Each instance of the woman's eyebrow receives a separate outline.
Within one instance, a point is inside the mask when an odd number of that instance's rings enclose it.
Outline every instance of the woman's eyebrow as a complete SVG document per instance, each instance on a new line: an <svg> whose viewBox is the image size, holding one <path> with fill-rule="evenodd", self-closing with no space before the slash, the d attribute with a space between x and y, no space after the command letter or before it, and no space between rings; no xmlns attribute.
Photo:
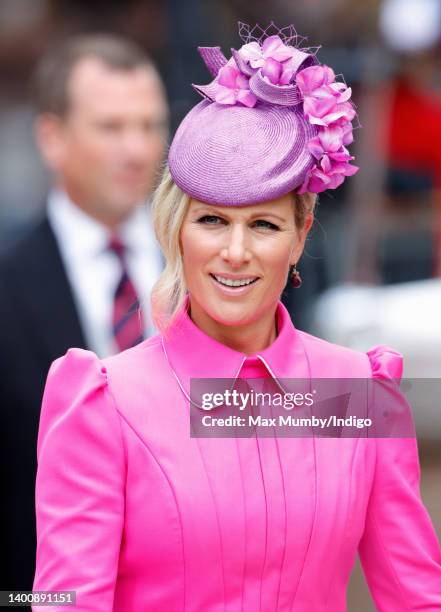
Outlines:
<svg viewBox="0 0 441 612"><path fill-rule="evenodd" d="M196 214L204 213L210 215L219 215L226 216L226 214L224 210L217 208L213 206L201 204L201 205L194 207L192 210L193 213Z"/></svg>
<svg viewBox="0 0 441 612"><path fill-rule="evenodd" d="M271 217L276 219L280 222L286 222L286 218L280 216L275 213L267 211L262 211L254 214L251 218L255 219L256 218L267 217Z"/></svg>

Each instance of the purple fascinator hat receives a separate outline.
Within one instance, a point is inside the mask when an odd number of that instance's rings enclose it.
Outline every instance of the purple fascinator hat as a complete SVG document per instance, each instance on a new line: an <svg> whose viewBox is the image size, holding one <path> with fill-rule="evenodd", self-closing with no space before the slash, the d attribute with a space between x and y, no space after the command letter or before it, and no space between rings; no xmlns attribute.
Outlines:
<svg viewBox="0 0 441 612"><path fill-rule="evenodd" d="M239 33L244 44L239 50L232 49L232 57L227 60L219 47L198 47L199 52L214 80L207 85L192 85L204 99L189 112L180 125L171 144L168 159L170 172L176 184L193 198L207 203L230 206L242 206L276 199L292 191L302 194L307 192L318 193L339 187L348 176L354 175L358 168L349 163L353 158L346 147L353 142L352 120L357 116L351 99L351 90L345 83L338 80L330 67L319 64L316 55L318 49L301 48L303 40L297 35L293 26L279 30L273 23L264 31L258 26L252 29L239 22Z"/></svg>

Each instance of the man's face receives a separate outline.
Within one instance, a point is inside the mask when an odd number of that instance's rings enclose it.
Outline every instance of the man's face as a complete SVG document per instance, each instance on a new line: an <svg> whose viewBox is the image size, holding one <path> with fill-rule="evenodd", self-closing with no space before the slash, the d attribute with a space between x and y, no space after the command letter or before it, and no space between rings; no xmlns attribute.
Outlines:
<svg viewBox="0 0 441 612"><path fill-rule="evenodd" d="M136 205L145 200L152 191L163 156L167 138L167 107L162 87L155 70L147 66L125 71L110 68L97 59L85 58L74 67L68 85L68 95L69 105L65 117L57 122L56 135L51 141L57 144L47 159L58 177L60 183L75 204L94 217L111 226L117 224L130 214Z"/></svg>

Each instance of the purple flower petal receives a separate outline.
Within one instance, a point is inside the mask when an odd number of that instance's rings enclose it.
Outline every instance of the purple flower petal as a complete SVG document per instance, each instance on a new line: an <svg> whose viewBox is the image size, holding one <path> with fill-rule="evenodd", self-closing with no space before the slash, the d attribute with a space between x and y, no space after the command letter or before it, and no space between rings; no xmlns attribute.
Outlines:
<svg viewBox="0 0 441 612"><path fill-rule="evenodd" d="M319 193L324 191L329 188L331 182L331 178L327 174L322 172L318 167L313 167L308 173L303 183L298 191L299 195L307 192L314 193Z"/></svg>
<svg viewBox="0 0 441 612"><path fill-rule="evenodd" d="M344 175L345 173L345 176L352 176L356 174L359 170L359 167L351 164L346 164Z"/></svg>
<svg viewBox="0 0 441 612"><path fill-rule="evenodd" d="M266 59L271 58L277 61L282 62L290 58L293 54L293 50L289 47L285 45L278 35L274 35L269 37L265 39L262 45L262 49L263 55Z"/></svg>
<svg viewBox="0 0 441 612"><path fill-rule="evenodd" d="M344 174L345 172L346 166L349 165L345 162L334 162L332 166L332 170L331 170L330 174Z"/></svg>
<svg viewBox="0 0 441 612"><path fill-rule="evenodd" d="M335 81L337 82L330 83L329 86L331 89L338 93L346 90L347 89L347 85L343 82L341 82Z"/></svg>
<svg viewBox="0 0 441 612"><path fill-rule="evenodd" d="M237 100L240 102L245 106L250 107L254 107L257 102L257 99L255 95L248 89L248 90L243 89L238 92L237 96Z"/></svg>
<svg viewBox="0 0 441 612"><path fill-rule="evenodd" d="M338 102L338 95L328 86L326 85L321 87L317 88L312 92L311 96L316 99L328 99L333 100L336 105Z"/></svg>
<svg viewBox="0 0 441 612"><path fill-rule="evenodd" d="M322 119L314 116L312 115L306 115L310 124L313 125L315 125L321 127L327 127L327 123Z"/></svg>
<svg viewBox="0 0 441 612"><path fill-rule="evenodd" d="M332 163L330 159L327 155L324 155L321 160L320 163L320 167L324 174L329 175L332 173Z"/></svg>
<svg viewBox="0 0 441 612"><path fill-rule="evenodd" d="M236 78L235 88L245 89L249 89L249 78L241 73L240 72Z"/></svg>
<svg viewBox="0 0 441 612"><path fill-rule="evenodd" d="M320 159L323 154L324 154L324 150L321 144L319 137L317 136L309 141L308 144L308 148L311 153L316 159Z"/></svg>
<svg viewBox="0 0 441 612"><path fill-rule="evenodd" d="M321 66L321 67L323 71L323 81L325 85L329 85L335 82L335 74L332 68L328 66L325 65Z"/></svg>
<svg viewBox="0 0 441 612"><path fill-rule="evenodd" d="M308 187L308 191L314 193L319 193L326 190L329 186L331 179L327 175L317 170L312 173L309 182Z"/></svg>
<svg viewBox="0 0 441 612"><path fill-rule="evenodd" d="M305 69L297 73L295 80L296 84L303 96L307 96L311 95L316 86L316 84L313 79L313 75L308 73L308 69Z"/></svg>
<svg viewBox="0 0 441 612"><path fill-rule="evenodd" d="M345 177L343 174L335 174L330 177L330 179L328 187L330 189L335 189L339 187L344 181Z"/></svg>
<svg viewBox="0 0 441 612"><path fill-rule="evenodd" d="M352 93L352 89L348 87L343 91L341 92L338 99L339 103L343 103L348 101L351 97Z"/></svg>
<svg viewBox="0 0 441 612"><path fill-rule="evenodd" d="M335 75L332 69L327 66L311 66L297 73L296 78L296 83L304 96L311 95L317 89L325 85L329 85L335 81Z"/></svg>
<svg viewBox="0 0 441 612"><path fill-rule="evenodd" d="M241 56L247 61L248 61L253 68L258 68L264 65L264 58L259 44L255 41L249 43L242 46L238 51Z"/></svg>
<svg viewBox="0 0 441 612"><path fill-rule="evenodd" d="M234 90L223 86L219 85L217 91L215 95L215 101L220 104L228 105L232 105L236 104L236 96Z"/></svg>
<svg viewBox="0 0 441 612"><path fill-rule="evenodd" d="M323 148L327 152L334 153L338 151L343 145L343 139L344 133L342 128L338 126L332 126L320 131L319 135L318 137Z"/></svg>
<svg viewBox="0 0 441 612"><path fill-rule="evenodd" d="M272 58L267 58L262 69L262 74L268 78L272 84L279 84L279 78L282 72L282 67L281 63L277 61Z"/></svg>
<svg viewBox="0 0 441 612"><path fill-rule="evenodd" d="M282 64L282 73L279 79L279 85L286 85L290 84L295 73L296 68L295 67L292 58Z"/></svg>
<svg viewBox="0 0 441 612"><path fill-rule="evenodd" d="M323 118L329 114L329 113L334 112L337 106L334 98L328 98L318 99L311 97L306 97L304 100L304 110L305 114L309 115L316 118Z"/></svg>
<svg viewBox="0 0 441 612"><path fill-rule="evenodd" d="M232 89L236 88L236 79L240 73L239 73L238 69L232 66L226 65L219 70L218 77L218 81L219 85Z"/></svg>
<svg viewBox="0 0 441 612"><path fill-rule="evenodd" d="M342 126L343 132L343 145L346 146L350 145L353 141L353 130L352 123L349 121L342 123L341 128Z"/></svg>
<svg viewBox="0 0 441 612"><path fill-rule="evenodd" d="M338 151L333 153L329 153L329 158L338 163L344 163L350 160L354 159L344 148L340 151Z"/></svg>
<svg viewBox="0 0 441 612"><path fill-rule="evenodd" d="M339 121L343 119L346 121L352 121L356 114L355 110L350 102L346 102L342 104L337 104L334 111L327 114L321 116L326 125L330 125Z"/></svg>

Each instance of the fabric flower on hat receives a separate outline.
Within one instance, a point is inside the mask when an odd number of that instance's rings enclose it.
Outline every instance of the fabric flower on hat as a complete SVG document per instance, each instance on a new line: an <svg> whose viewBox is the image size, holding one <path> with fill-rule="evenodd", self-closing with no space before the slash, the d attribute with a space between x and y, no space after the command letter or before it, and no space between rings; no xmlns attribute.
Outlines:
<svg viewBox="0 0 441 612"><path fill-rule="evenodd" d="M250 91L249 84L249 78L240 71L235 63L234 58L230 58L227 64L220 69L216 81L216 85L215 102L227 105L234 105L239 102L248 107L254 107L257 101L256 96Z"/></svg>
<svg viewBox="0 0 441 612"><path fill-rule="evenodd" d="M352 121L356 115L354 107L349 100L352 94L352 90L344 83L336 82L334 72L329 66L311 66L297 73L295 81L304 98L304 111L309 121L313 124L321 126L328 126L339 120Z"/></svg>
<svg viewBox="0 0 441 612"><path fill-rule="evenodd" d="M324 156L318 165L313 167L309 172L304 182L298 191L300 195L308 192L313 193L320 193L328 189L335 189L341 185L347 176L352 176L358 171L358 167L352 165L347 163L339 163L332 160L327 156Z"/></svg>
<svg viewBox="0 0 441 612"><path fill-rule="evenodd" d="M352 121L356 114L355 110L350 100L352 90L344 83L336 82L334 70L327 66L311 66L297 73L295 81L303 97L303 113L310 123L319 127L318 135L309 141L308 147L313 156L317 159L317 164L308 173L298 193L312 192L319 193L327 189L334 189L342 184L346 176L352 176L358 171L358 167L348 163L354 159L345 147L353 142Z"/></svg>
<svg viewBox="0 0 441 612"><path fill-rule="evenodd" d="M272 84L279 85L285 85L290 83L295 71L292 60L294 51L294 48L284 44L278 35L266 37L261 46L256 40L244 45L239 49L239 53L243 58L254 69L261 69L263 74Z"/></svg>
<svg viewBox="0 0 441 612"><path fill-rule="evenodd" d="M308 146L311 153L319 160L325 154L338 161L346 161L351 158L345 146L351 143L353 138L352 133L352 126L350 122L345 125L335 125L319 132L318 136L309 141ZM341 154L343 152L343 158Z"/></svg>
<svg viewBox="0 0 441 612"><path fill-rule="evenodd" d="M308 192L319 193L327 189L335 189L341 185L346 177L354 175L358 171L358 167L350 164L349 161L354 159L346 148L345 143L349 144L352 140L352 126L348 121L348 125L336 125L320 132L318 136L309 141L308 148L312 154L318 161L317 165L310 170L298 192L301 194Z"/></svg>

